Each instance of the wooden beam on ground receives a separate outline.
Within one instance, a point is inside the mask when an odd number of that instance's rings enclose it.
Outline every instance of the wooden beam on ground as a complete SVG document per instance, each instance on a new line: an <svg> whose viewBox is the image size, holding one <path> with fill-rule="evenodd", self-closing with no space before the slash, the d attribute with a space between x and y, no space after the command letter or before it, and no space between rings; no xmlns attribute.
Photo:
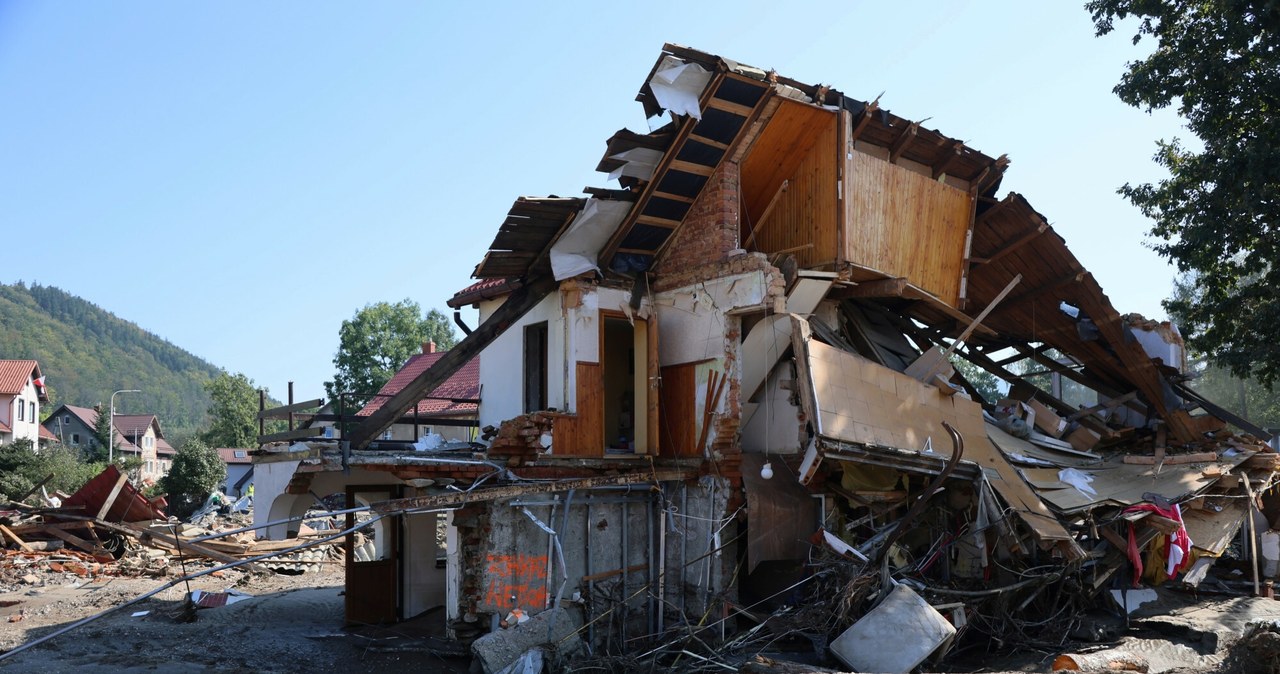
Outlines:
<svg viewBox="0 0 1280 674"><path fill-rule="evenodd" d="M697 472L690 470L656 470L648 472L629 473L618 475L517 484L478 489L468 492L448 492L441 494L404 498L378 502L371 505L373 511L384 514L423 509L493 501L537 494L557 493L570 490L589 489L599 487L686 480L695 476Z"/></svg>
<svg viewBox="0 0 1280 674"><path fill-rule="evenodd" d="M1155 465L1159 463L1166 465L1180 465L1194 463L1201 463L1217 461L1219 456L1214 452L1204 452L1183 455L1159 457L1155 456L1148 456L1126 455L1123 459L1124 464L1139 465Z"/></svg>
<svg viewBox="0 0 1280 674"><path fill-rule="evenodd" d="M21 496L12 500L16 502L21 502L33 495L43 487L43 486L56 476L53 473L49 474Z"/></svg>
<svg viewBox="0 0 1280 674"><path fill-rule="evenodd" d="M416 377L347 435L352 449L364 449L424 396L434 390L484 349L559 285L551 276L544 276L530 281L510 295L488 319L452 348L444 352L442 357L433 365Z"/></svg>
<svg viewBox="0 0 1280 674"><path fill-rule="evenodd" d="M54 536L90 554L94 555L106 553L106 550L83 539L68 533L60 528L51 527L44 529L44 532Z"/></svg>
<svg viewBox="0 0 1280 674"><path fill-rule="evenodd" d="M99 521L94 524L141 540L147 537L163 542L183 553L190 553L226 563L238 563L242 561L240 558L219 552L198 544L181 541L173 536L150 528L131 524L124 524L120 525Z"/></svg>
<svg viewBox="0 0 1280 674"><path fill-rule="evenodd" d="M128 478L127 474L121 473L116 482L101 506L95 518L99 520L104 519L110 510L122 489Z"/></svg>
<svg viewBox="0 0 1280 674"><path fill-rule="evenodd" d="M0 524L0 533L12 540L15 543L23 550L29 552L33 552L34 550L12 531L2 524Z"/></svg>

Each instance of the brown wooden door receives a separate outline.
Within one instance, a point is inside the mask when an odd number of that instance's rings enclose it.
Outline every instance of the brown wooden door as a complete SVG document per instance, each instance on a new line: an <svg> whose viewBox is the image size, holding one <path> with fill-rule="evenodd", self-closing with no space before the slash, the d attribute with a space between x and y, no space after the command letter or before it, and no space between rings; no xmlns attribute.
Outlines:
<svg viewBox="0 0 1280 674"><path fill-rule="evenodd" d="M401 547L399 537L400 517L387 517L364 530L365 535L347 534L346 557L345 619L347 624L390 624L399 620L399 603ZM399 487L389 486L367 487L348 486L346 494L347 508L398 497ZM346 515L348 528L355 526L355 513ZM364 543L358 551L357 546L360 541ZM367 535L372 532L372 539Z"/></svg>

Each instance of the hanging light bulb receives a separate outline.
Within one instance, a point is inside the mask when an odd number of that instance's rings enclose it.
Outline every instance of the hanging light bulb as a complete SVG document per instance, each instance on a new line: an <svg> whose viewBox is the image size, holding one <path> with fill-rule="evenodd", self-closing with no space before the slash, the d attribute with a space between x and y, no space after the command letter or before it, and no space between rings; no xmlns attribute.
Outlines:
<svg viewBox="0 0 1280 674"><path fill-rule="evenodd" d="M771 462L767 460L762 467L760 474L761 478L767 480L771 479L774 475L774 472L771 466Z"/></svg>

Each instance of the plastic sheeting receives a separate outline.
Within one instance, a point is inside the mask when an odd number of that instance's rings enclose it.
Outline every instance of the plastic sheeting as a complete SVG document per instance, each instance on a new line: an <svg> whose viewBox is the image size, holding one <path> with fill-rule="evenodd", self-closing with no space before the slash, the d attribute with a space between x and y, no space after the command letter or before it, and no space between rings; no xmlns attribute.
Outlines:
<svg viewBox="0 0 1280 674"><path fill-rule="evenodd" d="M711 79L712 73L696 64L685 63L671 56L664 56L649 84L659 105L663 108L678 115L687 115L701 121L701 111L699 105L699 97Z"/></svg>
<svg viewBox="0 0 1280 674"><path fill-rule="evenodd" d="M601 251L631 208L632 202L602 200L591 198L579 213L567 230L553 245L550 252L550 259L554 277L558 281L599 269L596 263Z"/></svg>
<svg viewBox="0 0 1280 674"><path fill-rule="evenodd" d="M663 156L662 152L653 149L637 147L629 149L608 157L623 162L623 164L609 173L609 180L615 180L623 176L628 176L646 181L650 180Z"/></svg>

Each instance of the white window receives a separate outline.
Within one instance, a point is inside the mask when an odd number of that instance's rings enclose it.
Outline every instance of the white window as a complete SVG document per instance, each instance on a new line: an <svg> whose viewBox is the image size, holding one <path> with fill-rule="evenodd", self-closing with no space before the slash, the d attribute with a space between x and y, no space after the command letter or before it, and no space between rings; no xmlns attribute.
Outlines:
<svg viewBox="0 0 1280 674"><path fill-rule="evenodd" d="M79 446L80 442L80 435L77 433L73 433L71 436L71 444L74 446Z"/></svg>
<svg viewBox="0 0 1280 674"><path fill-rule="evenodd" d="M382 434L382 440L392 440L392 435L393 435L392 431L389 429Z"/></svg>
<svg viewBox="0 0 1280 674"><path fill-rule="evenodd" d="M242 459L247 458L247 451L243 450L234 450L234 457L238 459Z"/></svg>
<svg viewBox="0 0 1280 674"><path fill-rule="evenodd" d="M17 416L19 421L25 420L25 411L26 407L24 399L18 398L17 401Z"/></svg>
<svg viewBox="0 0 1280 674"><path fill-rule="evenodd" d="M36 402L32 400L29 404L29 417L32 422L38 421L37 420Z"/></svg>
<svg viewBox="0 0 1280 674"><path fill-rule="evenodd" d="M67 425L71 424L71 419L70 415L64 415L63 419L63 423Z"/></svg>

